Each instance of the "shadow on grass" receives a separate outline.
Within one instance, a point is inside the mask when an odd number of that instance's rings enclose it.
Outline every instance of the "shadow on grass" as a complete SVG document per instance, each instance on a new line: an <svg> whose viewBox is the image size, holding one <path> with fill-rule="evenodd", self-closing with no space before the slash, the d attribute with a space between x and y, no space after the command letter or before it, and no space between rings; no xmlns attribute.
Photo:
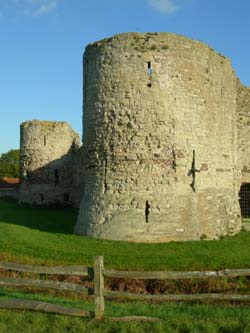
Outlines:
<svg viewBox="0 0 250 333"><path fill-rule="evenodd" d="M73 228L77 218L77 209L69 207L32 207L27 205L23 206L18 205L16 201L0 199L0 222L9 224L13 224L23 226L32 229L54 233L71 234L73 233Z"/></svg>

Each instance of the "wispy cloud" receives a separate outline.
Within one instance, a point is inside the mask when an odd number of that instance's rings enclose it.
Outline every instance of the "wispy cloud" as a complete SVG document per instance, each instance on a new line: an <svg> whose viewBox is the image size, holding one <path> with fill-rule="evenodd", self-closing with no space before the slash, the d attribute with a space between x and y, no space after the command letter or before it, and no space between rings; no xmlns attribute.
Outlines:
<svg viewBox="0 0 250 333"><path fill-rule="evenodd" d="M36 17L48 14L54 12L57 8L60 0L0 0L0 10L2 13L13 11L33 17Z"/></svg>
<svg viewBox="0 0 250 333"><path fill-rule="evenodd" d="M36 3L35 3L34 0L32 1L36 4L36 7L31 9L30 14L34 17L43 15L48 14L52 12L56 9L58 4L56 0L40 1L36 1Z"/></svg>
<svg viewBox="0 0 250 333"><path fill-rule="evenodd" d="M156 10L163 13L169 14L179 9L180 6L177 4L175 0L147 0L148 4Z"/></svg>

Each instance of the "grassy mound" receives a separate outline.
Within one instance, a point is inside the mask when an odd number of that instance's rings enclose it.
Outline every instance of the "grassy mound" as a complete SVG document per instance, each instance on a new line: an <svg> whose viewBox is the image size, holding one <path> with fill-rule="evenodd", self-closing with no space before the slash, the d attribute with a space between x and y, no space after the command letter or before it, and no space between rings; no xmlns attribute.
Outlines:
<svg viewBox="0 0 250 333"><path fill-rule="evenodd" d="M93 256L104 255L105 267L129 270L165 270L169 269L180 270L237 268L250 267L249 255L250 251L250 232L243 232L233 237L229 237L216 241L171 242L164 244L139 244L91 239L73 234L73 229L77 216L77 210L70 208L39 208L24 206L18 206L15 202L0 200L0 260L6 260L26 263L61 264L81 264L93 266Z"/></svg>
<svg viewBox="0 0 250 333"><path fill-rule="evenodd" d="M250 315L249 308L240 306L234 307L223 306L220 304L213 305L209 304L174 303L162 304L124 303L106 302L106 315L109 317L117 317L134 315L156 317L161 320L155 323L131 322L124 323L120 322L112 322L107 319L100 322L94 322L89 319L79 318L25 311L20 311L0 310L0 332L9 333L15 333L40 332L61 333L65 332L74 333L83 332L90 333L108 333L112 332L117 333L187 333L201 332L214 333L245 333L250 332ZM0 299L7 299L18 298L43 301L53 303L60 304L67 307L74 307L89 310L93 310L93 303L84 302L80 300L39 295L25 294L18 292L3 290L0 293Z"/></svg>
<svg viewBox="0 0 250 333"><path fill-rule="evenodd" d="M97 240L73 235L73 228L77 215L77 210L66 208L36 208L25 206L18 206L15 202L0 200L0 260L28 263L36 263L56 265L61 264L80 264L92 266L94 256L103 254L106 267L129 270L163 270L172 269L176 270L237 268L250 267L250 232L243 232L233 237L215 241L209 241L157 244L138 244ZM250 316L249 307L238 306L234 307L217 303L213 304L174 303L158 304L148 304L135 302L127 303L119 303L105 301L105 313L107 317L114 317L134 315L159 317L162 321L154 323L127 322L129 323L112 322L107 319L101 322L93 322L89 319L75 318L57 315L20 311L0 310L0 332L8 333L47 332L55 333L68 332L89 332L142 333L146 332L169 333L210 332L217 333L250 332ZM67 297L51 295L46 296L40 293L30 294L9 289L0 289L0 299L8 299L17 298L37 300L88 310L93 310L93 303L82 299L79 295Z"/></svg>

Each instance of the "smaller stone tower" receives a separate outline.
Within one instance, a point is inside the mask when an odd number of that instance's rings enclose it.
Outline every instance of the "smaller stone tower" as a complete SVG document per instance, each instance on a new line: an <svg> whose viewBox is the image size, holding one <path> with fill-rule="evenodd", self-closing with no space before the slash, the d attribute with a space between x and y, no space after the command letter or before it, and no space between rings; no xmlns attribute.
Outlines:
<svg viewBox="0 0 250 333"><path fill-rule="evenodd" d="M78 149L80 145L79 137L66 122L58 122L33 120L22 123L20 137L21 137L20 150L20 175L21 181L19 199L19 203L26 203L40 205L62 204L67 205L71 204L76 200L73 196L73 188L72 184L74 179L73 168L75 153Z"/></svg>

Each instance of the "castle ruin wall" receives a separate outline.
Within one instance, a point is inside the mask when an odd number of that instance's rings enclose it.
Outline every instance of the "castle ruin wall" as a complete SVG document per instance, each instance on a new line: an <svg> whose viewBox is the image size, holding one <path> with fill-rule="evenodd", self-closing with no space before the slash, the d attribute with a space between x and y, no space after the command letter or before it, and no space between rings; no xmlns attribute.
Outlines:
<svg viewBox="0 0 250 333"><path fill-rule="evenodd" d="M84 58L84 108L83 117L84 193L75 232L98 238L147 242L157 242L206 238L213 239L238 232L241 226L238 197L237 144L236 112L237 80L228 60L202 43L169 33L146 34L127 33L89 45L86 50Z"/></svg>
<svg viewBox="0 0 250 333"><path fill-rule="evenodd" d="M239 199L241 210L241 215L244 217L250 217L250 144L249 146L250 138L250 89L244 86L238 81L237 84L238 91L237 98L237 120L238 142L238 155L239 187Z"/></svg>
<svg viewBox="0 0 250 333"><path fill-rule="evenodd" d="M21 167L20 174L21 181L19 193L19 202L35 205L49 205L56 204L71 205L75 199L72 193L74 156L75 152L80 146L79 137L70 127L66 122L41 121L35 120L22 123L20 130L21 143L20 146L20 163Z"/></svg>
<svg viewBox="0 0 250 333"><path fill-rule="evenodd" d="M84 169L84 159L83 146L81 146L81 147L75 150L73 156L73 163L72 167L73 171L73 176L71 193L72 201L74 207L79 208L84 191L84 173L83 175Z"/></svg>
<svg viewBox="0 0 250 333"><path fill-rule="evenodd" d="M237 117L238 139L238 149L239 169L241 173L241 182L243 183L247 182L250 183L250 144L249 146L250 138L250 129L249 131L250 123L250 88L244 87L239 81L237 85L238 90L237 99Z"/></svg>

